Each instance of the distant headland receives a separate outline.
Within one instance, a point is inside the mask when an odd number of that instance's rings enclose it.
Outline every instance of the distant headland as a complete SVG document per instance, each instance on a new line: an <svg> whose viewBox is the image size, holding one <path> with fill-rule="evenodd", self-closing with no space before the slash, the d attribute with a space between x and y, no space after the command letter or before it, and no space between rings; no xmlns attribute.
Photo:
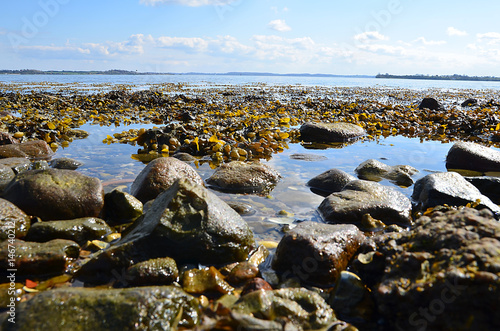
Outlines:
<svg viewBox="0 0 500 331"><path fill-rule="evenodd" d="M424 75L420 74L412 75L392 75L387 73L385 74L378 74L374 77L378 78L399 79L412 79L435 80L448 80L471 81L500 81L500 77L488 76L472 76L453 74L455 75Z"/></svg>

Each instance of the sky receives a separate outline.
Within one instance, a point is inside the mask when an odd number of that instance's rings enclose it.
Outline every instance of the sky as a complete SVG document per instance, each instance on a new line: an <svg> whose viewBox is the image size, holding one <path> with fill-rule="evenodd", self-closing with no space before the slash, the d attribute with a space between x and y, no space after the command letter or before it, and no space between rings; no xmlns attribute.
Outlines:
<svg viewBox="0 0 500 331"><path fill-rule="evenodd" d="M145 72L168 72L177 73L192 72L221 73L235 71L285 73L312 73L349 75L386 73L397 74L460 74L484 76L500 76L500 1L396 0L312 0L103 0L37 0L9 1L5 0L0 3L0 69L79 70L103 70L118 69Z"/></svg>

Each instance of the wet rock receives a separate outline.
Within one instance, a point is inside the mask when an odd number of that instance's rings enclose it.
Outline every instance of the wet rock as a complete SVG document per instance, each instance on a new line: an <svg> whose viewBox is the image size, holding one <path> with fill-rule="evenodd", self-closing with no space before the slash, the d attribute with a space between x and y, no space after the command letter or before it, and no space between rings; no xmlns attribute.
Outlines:
<svg viewBox="0 0 500 331"><path fill-rule="evenodd" d="M370 281L379 311L391 328L409 330L417 329L436 330L499 330L500 322L496 310L500 303L498 292L500 282L500 225L487 210L478 211L469 207L458 210L438 211L418 219L410 231L388 234L374 237L373 250L380 258L369 260L359 266L370 271L360 274L362 279L378 276Z"/></svg>
<svg viewBox="0 0 500 331"><path fill-rule="evenodd" d="M37 216L45 220L64 220L85 217L98 217L104 204L104 197L102 185L99 179L87 176L77 172L69 170L48 169L46 170L34 170L26 171L18 175L3 191L3 197L16 205L29 215Z"/></svg>
<svg viewBox="0 0 500 331"><path fill-rule="evenodd" d="M236 284L240 284L245 282L255 277L259 274L259 270L257 266L249 262L244 261L239 263L231 269L230 273L227 277L227 280L231 283Z"/></svg>
<svg viewBox="0 0 500 331"><path fill-rule="evenodd" d="M349 224L332 225L308 221L300 223L294 228L285 234L278 245L272 265L274 269L282 274L282 278L284 279L294 276L305 282L320 285L330 286L334 284L341 271L346 268L350 260L366 237L363 234L356 226Z"/></svg>
<svg viewBox="0 0 500 331"><path fill-rule="evenodd" d="M10 167L3 165L0 164L0 194L3 190L5 186L6 187L9 182L15 177L15 173L14 172Z"/></svg>
<svg viewBox="0 0 500 331"><path fill-rule="evenodd" d="M65 239L74 241L81 245L82 245L91 240L100 239L113 232L113 231L104 220L98 218L89 217L77 219L40 222L33 224L26 235L26 240L37 242L46 242L55 239Z"/></svg>
<svg viewBox="0 0 500 331"><path fill-rule="evenodd" d="M306 161L311 162L323 161L328 159L326 156L322 155L313 154L299 153L295 153L290 155L290 158L296 160Z"/></svg>
<svg viewBox="0 0 500 331"><path fill-rule="evenodd" d="M20 276L59 274L64 272L66 268L66 263L69 258L78 258L80 248L77 243L69 240L57 239L45 243L27 242L17 239L13 244L6 241L0 244L0 267L5 273L7 269L17 269L16 274ZM8 248L13 248L14 256L13 260L8 254L13 250ZM11 265L9 259L13 261L14 265Z"/></svg>
<svg viewBox="0 0 500 331"><path fill-rule="evenodd" d="M474 98L468 98L470 99L466 99L461 105L463 107L469 107L476 106L478 104L478 100Z"/></svg>
<svg viewBox="0 0 500 331"><path fill-rule="evenodd" d="M0 145L4 145L13 144L19 143L19 141L11 135L6 132L0 132Z"/></svg>
<svg viewBox="0 0 500 331"><path fill-rule="evenodd" d="M179 272L175 260L166 256L165 258L161 258L153 259L138 263L128 268L124 277L125 285L135 286L158 285L169 285L178 280Z"/></svg>
<svg viewBox="0 0 500 331"><path fill-rule="evenodd" d="M63 288L42 292L26 302L16 304L16 323L4 322L2 330L146 330L174 330L178 327L191 329L198 324L200 314L197 299L176 287L170 286L163 286L159 287L144 287L124 289L113 289Z"/></svg>
<svg viewBox="0 0 500 331"><path fill-rule="evenodd" d="M273 290L272 286L267 282L263 279L259 277L255 277L248 281L245 285L242 291L241 296L243 296L246 294L256 291L268 291Z"/></svg>
<svg viewBox="0 0 500 331"><path fill-rule="evenodd" d="M187 153L182 152L178 152L173 155L174 159L175 158L185 162L193 162L197 160L195 157Z"/></svg>
<svg viewBox="0 0 500 331"><path fill-rule="evenodd" d="M6 166L10 168L14 171L15 174L18 174L31 168L31 164L29 160L25 158L14 157L12 158L8 158L0 159L0 165L2 165Z"/></svg>
<svg viewBox="0 0 500 331"><path fill-rule="evenodd" d="M252 215L256 213L256 210L249 204L241 202L235 201L231 201L227 202L227 204L240 215L244 216L248 216Z"/></svg>
<svg viewBox="0 0 500 331"><path fill-rule="evenodd" d="M142 202L144 203L157 197L162 192L166 190L179 178L187 178L192 180L201 185L203 185L203 181L197 172L190 166L184 162L172 157L162 157L152 161L142 170L134 181L131 186L130 193Z"/></svg>
<svg viewBox="0 0 500 331"><path fill-rule="evenodd" d="M382 180L384 178L389 180L395 184L399 186L407 187L413 185L413 179L410 177L419 171L411 166L405 165L400 165L390 166L383 163L374 159L370 159L365 161L358 166L355 171L360 179L368 180L377 182Z"/></svg>
<svg viewBox="0 0 500 331"><path fill-rule="evenodd" d="M51 157L54 153L46 142L42 140L36 140L17 144L1 145L0 148L0 158L21 157L35 159L33 158L43 159L47 159Z"/></svg>
<svg viewBox="0 0 500 331"><path fill-rule="evenodd" d="M441 103L439 103L436 99L432 98L424 98L419 105L419 109L423 109L427 108L427 109L440 111L444 110L444 108Z"/></svg>
<svg viewBox="0 0 500 331"><path fill-rule="evenodd" d="M471 142L456 142L450 149L446 158L446 169L460 169L471 170L481 172L500 172L500 152L492 148L490 148Z"/></svg>
<svg viewBox="0 0 500 331"><path fill-rule="evenodd" d="M4 199L0 199L0 241L10 238L8 237L13 238L12 235L16 238L24 238L28 231L30 227L30 218L21 210L16 206L10 202Z"/></svg>
<svg viewBox="0 0 500 331"><path fill-rule="evenodd" d="M356 180L348 183L341 192L332 193L323 200L318 209L325 220L329 223L350 223L359 225L363 218L363 215L368 214L386 224L396 224L404 226L411 226L411 201L401 193L390 187L384 186L374 182L360 180Z"/></svg>
<svg viewBox="0 0 500 331"><path fill-rule="evenodd" d="M123 224L132 222L142 215L143 211L143 204L136 198L132 195L122 191L116 189L104 195L104 211L105 219L112 224Z"/></svg>
<svg viewBox="0 0 500 331"><path fill-rule="evenodd" d="M356 179L355 177L339 169L330 169L315 177L308 181L307 184L309 186L314 190L318 190L321 195L326 196L332 193L341 191L344 186L349 182Z"/></svg>
<svg viewBox="0 0 500 331"><path fill-rule="evenodd" d="M234 288L225 281L223 276L215 267L211 266L211 267L203 269L192 269L184 272L182 279L182 285L184 290L189 293L197 294L201 294L209 292L217 292L221 294L226 294L234 291Z"/></svg>
<svg viewBox="0 0 500 331"><path fill-rule="evenodd" d="M304 124L300 127L300 136L303 141L312 142L347 142L358 138L366 134L365 130L360 126L350 123L338 122L340 123L313 123L309 122Z"/></svg>
<svg viewBox="0 0 500 331"><path fill-rule="evenodd" d="M259 162L253 162L249 163L238 161L233 161L218 167L211 177L207 179L207 184L219 190L228 192L239 193L247 193L266 194L270 192L282 177L275 170L268 166Z"/></svg>
<svg viewBox="0 0 500 331"><path fill-rule="evenodd" d="M70 158L62 157L60 158L56 158L51 160L49 164L51 168L62 169L75 170L80 167L83 166L83 163L79 161Z"/></svg>
<svg viewBox="0 0 500 331"><path fill-rule="evenodd" d="M500 207L492 202L489 198L485 196L474 186L458 173L452 172L446 172L442 173L436 173L428 175L418 180L415 184L412 199L417 203L417 207L422 210L440 205L460 206L464 206L470 203L474 203L479 200L478 208L488 208L496 214L500 214Z"/></svg>
<svg viewBox="0 0 500 331"><path fill-rule="evenodd" d="M496 204L500 204L500 177L483 176L485 177L465 177L466 180L477 188L481 193L489 198L492 202Z"/></svg>
<svg viewBox="0 0 500 331"><path fill-rule="evenodd" d="M48 169L49 167L49 165L47 161L43 160L36 160L31 163L31 170L41 170Z"/></svg>

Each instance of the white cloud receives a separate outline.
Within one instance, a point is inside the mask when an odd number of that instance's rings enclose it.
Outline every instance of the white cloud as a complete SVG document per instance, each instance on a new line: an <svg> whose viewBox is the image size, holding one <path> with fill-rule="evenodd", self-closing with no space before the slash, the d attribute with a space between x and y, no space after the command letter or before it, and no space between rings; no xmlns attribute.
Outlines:
<svg viewBox="0 0 500 331"><path fill-rule="evenodd" d="M239 0L140 0L141 5L142 4L149 5L153 6L161 4L176 4L188 6L192 7L196 7L210 5L217 5L219 6L224 5L228 5Z"/></svg>
<svg viewBox="0 0 500 331"><path fill-rule="evenodd" d="M174 48L179 47L183 48L194 49L198 51L203 51L207 50L209 43L208 41L202 38L195 37L191 38L181 37L174 37L162 36L157 39L158 46L163 47L172 47Z"/></svg>
<svg viewBox="0 0 500 331"><path fill-rule="evenodd" d="M480 43L481 42L486 42L490 45L500 44L500 33L496 32L486 32L488 33L478 34L476 35Z"/></svg>
<svg viewBox="0 0 500 331"><path fill-rule="evenodd" d="M282 32L290 31L291 29L291 27L286 24L285 20L276 19L278 20L274 20L268 23L268 27L272 29L277 31Z"/></svg>
<svg viewBox="0 0 500 331"><path fill-rule="evenodd" d="M453 27L448 27L447 30L447 35L452 36L466 36L469 34L465 31L462 31L457 29Z"/></svg>
<svg viewBox="0 0 500 331"><path fill-rule="evenodd" d="M415 43L420 43L426 46L442 45L447 43L445 42L447 41L438 41L428 40L424 37L420 37L413 41Z"/></svg>
<svg viewBox="0 0 500 331"><path fill-rule="evenodd" d="M358 34L353 37L356 41L364 42L375 41L387 40L389 39L388 37L381 34L377 31L369 31L362 33Z"/></svg>

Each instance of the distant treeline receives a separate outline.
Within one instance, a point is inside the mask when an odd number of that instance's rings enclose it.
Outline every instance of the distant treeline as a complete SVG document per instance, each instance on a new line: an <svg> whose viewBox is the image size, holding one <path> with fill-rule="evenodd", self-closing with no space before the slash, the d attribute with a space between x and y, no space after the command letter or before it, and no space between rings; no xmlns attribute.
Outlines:
<svg viewBox="0 0 500 331"><path fill-rule="evenodd" d="M377 74L375 78L380 78L403 79L413 79L436 80L451 80L474 81L500 81L500 77L488 76L478 76L456 75L458 74L450 75L423 75L419 74L415 75L401 75L381 74Z"/></svg>
<svg viewBox="0 0 500 331"><path fill-rule="evenodd" d="M30 69L23 69L21 70L0 70L0 74L7 74L30 75L148 75L161 74L165 75L165 73L155 73L131 71L114 69L115 70L99 71L64 71L66 70L60 71L46 71Z"/></svg>

